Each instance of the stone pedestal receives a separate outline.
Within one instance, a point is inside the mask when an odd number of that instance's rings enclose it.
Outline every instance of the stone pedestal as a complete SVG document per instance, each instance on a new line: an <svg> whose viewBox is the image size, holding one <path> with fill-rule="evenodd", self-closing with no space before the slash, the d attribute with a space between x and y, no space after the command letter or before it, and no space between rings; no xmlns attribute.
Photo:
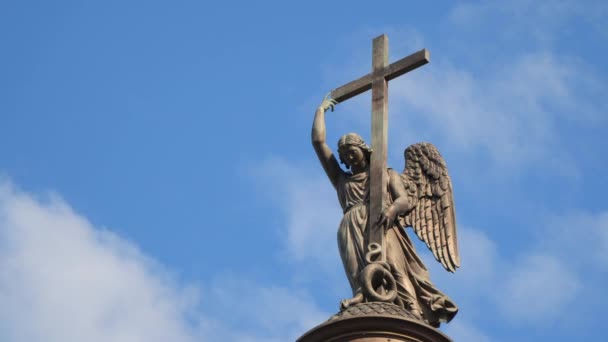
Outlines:
<svg viewBox="0 0 608 342"><path fill-rule="evenodd" d="M401 307L392 304L376 302L362 303L349 308L333 316L327 321L312 329L299 338L296 342L426 342L453 342L448 337L436 329L424 323L419 321Z"/></svg>

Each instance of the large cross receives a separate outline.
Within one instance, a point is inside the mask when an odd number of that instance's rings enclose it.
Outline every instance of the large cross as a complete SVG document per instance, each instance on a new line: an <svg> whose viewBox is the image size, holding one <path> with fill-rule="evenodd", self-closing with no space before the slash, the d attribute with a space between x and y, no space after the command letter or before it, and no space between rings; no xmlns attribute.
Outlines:
<svg viewBox="0 0 608 342"><path fill-rule="evenodd" d="M331 91L331 97L339 103L364 92L370 89L372 90L372 126L371 131L373 152L371 156L370 177L370 210L368 220L368 227L367 246L375 242L381 246L381 254L378 261L385 261L385 254L383 232L373 224L377 219L385 207L388 177L387 170L388 112L388 81L424 65L430 61L429 50L423 49L391 64L388 63L388 38L385 34L373 39L372 72L356 80L346 84Z"/></svg>

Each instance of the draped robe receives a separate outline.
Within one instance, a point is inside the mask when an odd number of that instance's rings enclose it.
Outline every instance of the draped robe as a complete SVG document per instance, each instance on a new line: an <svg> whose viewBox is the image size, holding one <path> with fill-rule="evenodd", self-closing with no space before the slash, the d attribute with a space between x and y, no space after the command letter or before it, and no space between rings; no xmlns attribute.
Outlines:
<svg viewBox="0 0 608 342"><path fill-rule="evenodd" d="M385 253L387 261L397 284L398 295L404 308L409 311L418 310L422 313L422 319L431 325L438 326L441 321L448 322L454 317L458 310L454 303L431 283L428 271L419 258L409 238L402 227L394 224L385 232ZM365 240L369 209L369 172L363 172L357 174L341 173L336 186L339 201L344 213L338 231L338 243L340 255L354 296L361 291L359 280L359 274L366 265L365 256L366 251ZM387 206L392 203L390 193L387 189Z"/></svg>

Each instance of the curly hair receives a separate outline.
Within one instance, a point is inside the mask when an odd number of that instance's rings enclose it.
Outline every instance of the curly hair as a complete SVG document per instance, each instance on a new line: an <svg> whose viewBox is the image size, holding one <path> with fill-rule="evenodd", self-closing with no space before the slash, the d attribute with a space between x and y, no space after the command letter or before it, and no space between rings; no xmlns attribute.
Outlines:
<svg viewBox="0 0 608 342"><path fill-rule="evenodd" d="M349 168L351 166L342 159L340 151L348 146L354 146L358 147L362 149L365 155L368 162L369 162L372 151L371 147L367 145L361 136L355 133L349 133L342 136L338 141L338 151L340 155L340 162Z"/></svg>

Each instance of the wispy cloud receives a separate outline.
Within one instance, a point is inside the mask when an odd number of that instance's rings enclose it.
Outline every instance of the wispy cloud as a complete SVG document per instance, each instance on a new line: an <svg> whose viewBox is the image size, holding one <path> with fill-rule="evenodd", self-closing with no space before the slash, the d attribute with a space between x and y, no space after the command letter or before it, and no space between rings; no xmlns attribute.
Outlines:
<svg viewBox="0 0 608 342"><path fill-rule="evenodd" d="M573 267L579 269L583 272L587 272L593 269L598 269L604 271L608 270L608 257L605 251L608 251L608 211L605 210L594 213L581 210L573 210L563 215L553 215L544 220L544 224L551 231L541 230L538 234L542 240L542 248L549 251L554 254L567 255L566 261Z"/></svg>
<svg viewBox="0 0 608 342"><path fill-rule="evenodd" d="M496 342L496 339L492 339L483 332L477 329L475 326L461 321L463 320L459 320L451 323L445 328L446 333L455 341L464 341L487 342Z"/></svg>
<svg viewBox="0 0 608 342"><path fill-rule="evenodd" d="M486 52L478 63L462 63L457 58L468 58L471 52L452 53L444 46L440 46L441 55L433 52L431 64L390 82L389 161L401 168L403 149L409 144L423 140L431 140L438 145L443 153L462 160L474 171L482 166L493 174L511 177L530 167L551 167L555 176L575 178L581 176L574 157L568 150L565 135L583 127L606 125L605 113L608 107L602 97L608 90L608 85L595 68L569 51L557 51L550 45L538 44L539 39L523 33L517 33L532 43L523 50ZM454 40L462 28L453 23L459 21L472 25L489 17L487 12L513 11L522 15L521 20L534 27L544 18L558 11L563 17L554 19L560 23L582 11L587 14L593 10L575 2L545 6L536 2L520 1L516 4L488 3L481 5L459 4L452 13L452 22L446 24L446 41ZM359 96L340 105L327 121L330 133L336 129L342 132L354 130L368 137L370 102L369 96ZM359 44L368 41L369 32L363 32L356 47L339 47L354 56L353 61L326 68L326 79L349 80L367 71L369 67L369 46ZM425 36L411 30L379 29L375 32L390 32L393 51L397 57L412 52L424 46ZM596 15L608 15L605 5L595 1ZM515 20L503 27L501 32L519 28ZM492 44L504 44L506 38L494 37ZM541 31L554 33L552 27L543 27ZM541 18L526 14L530 11L538 12Z"/></svg>
<svg viewBox="0 0 608 342"><path fill-rule="evenodd" d="M216 318L232 322L228 325L238 338L233 337L229 340L239 340L247 341L252 338L261 341L290 341L294 340L308 330L326 320L331 314L319 309L314 300L306 291L292 287L288 289L274 285L262 286L258 284L252 284L251 280L232 274L218 277L214 280L211 290L206 294L210 297L205 301L214 307L218 306L226 308Z"/></svg>
<svg viewBox="0 0 608 342"><path fill-rule="evenodd" d="M559 121L601 120L601 108L586 100L585 94L597 92L597 88L605 87L591 75L565 59L558 58L550 52L539 52L515 57L500 69L484 77L477 76L470 70L454 67L450 62L438 60L426 73L413 73L407 77L393 82L393 109L397 114L392 116L394 125L401 127L411 127L414 135L439 139L438 144L448 146L451 153L474 153L501 168L508 166L519 168L529 165L549 164L562 167L564 172L571 174L572 163L563 163L564 159L572 159L572 156L563 156L560 135L563 129L558 126ZM412 138L406 135L393 134L393 142L400 146L410 142ZM409 113L406 120L399 112ZM408 141L399 141L400 136Z"/></svg>
<svg viewBox="0 0 608 342"><path fill-rule="evenodd" d="M568 312L579 295L582 287L581 275L567 265L560 256L549 254L532 254L523 256L520 260L512 265L510 270L504 270L504 283L495 288L496 296L495 300L504 313L512 319L521 322L537 323L542 322L550 322L556 319L565 319L564 313ZM530 308L530 303L534 303L533 309Z"/></svg>
<svg viewBox="0 0 608 342"><path fill-rule="evenodd" d="M256 177L270 198L280 209L286 222L279 234L285 236L286 248L287 253L296 261L308 260L322 266L337 260L337 244L336 240L337 228L341 218L341 210L339 206L336 193L328 179L323 175L320 167L314 168L319 163L311 160L309 164L299 163L292 163L280 158L269 158L261 163L256 173Z"/></svg>
<svg viewBox="0 0 608 342"><path fill-rule="evenodd" d="M197 297L188 288L178 286L164 270L144 255L135 247L107 230L95 229L82 217L74 213L65 202L53 195L43 200L38 200L13 188L10 184L3 182L0 186L0 270L0 297L3 304L0 310L0 339L7 341L163 341L171 340L195 341L192 329L185 322Z"/></svg>
<svg viewBox="0 0 608 342"><path fill-rule="evenodd" d="M605 259L600 258L605 250L607 241L604 227L608 221L605 214L594 215L588 214L558 216L546 220L547 225L534 229L527 229L528 235L519 237L529 241L518 251L510 251L480 230L460 224L459 237L463 262L456 274L447 274L429 255L425 247L419 250L425 256L433 278L441 288L445 283L447 293L455 298L464 309L458 319L461 323L446 330L455 336L477 336L482 340L493 340L481 325L471 323L488 316L499 317L514 328L531 324L550 325L568 318L569 308L579 307L578 298L584 295L591 295L590 282L585 276L589 270L593 272L603 269ZM336 201L332 186L321 174L299 164L275 158L267 160L262 169L273 184L276 204L283 214L286 247L291 255L302 262L312 262L321 269L329 270L340 262L329 256L335 253L335 228L330 222L337 222L341 213L336 205L327 201ZM303 220L304 224L292 224L302 212L316 217L315 221ZM570 238L574 227L579 237L576 241ZM584 261L587 269L578 266ZM334 280L346 282L341 276ZM319 251L312 245L323 246ZM528 303L535 303L533 311ZM582 241L579 236L589 237ZM299 233L300 228L307 233Z"/></svg>
<svg viewBox="0 0 608 342"><path fill-rule="evenodd" d="M606 26L601 24L608 15L608 5L603 1L592 0L583 2L570 0L557 0L540 2L528 0L516 0L505 2L495 2L489 1L477 3L462 3L455 6L450 15L451 22L462 27L477 29L481 27L487 27L491 23L496 27L501 28L494 33L505 39L514 39L529 38L545 43L552 43L562 35L564 29L571 21L576 19L586 21L600 32L606 33Z"/></svg>
<svg viewBox="0 0 608 342"><path fill-rule="evenodd" d="M268 286L246 279L233 280L221 276L208 285L182 282L166 268L144 254L132 243L106 229L99 229L75 212L58 195L36 197L18 190L7 181L0 181L0 309L0 340L10 342L47 341L51 342L90 341L221 341L282 341L294 338L326 317L304 291L296 291L277 286Z"/></svg>
<svg viewBox="0 0 608 342"><path fill-rule="evenodd" d="M301 284L317 294L316 299L323 299L326 307L338 309L339 300L350 297L351 291L339 255L337 243L337 231L342 215L335 191L316 160L309 160L305 162L291 162L282 158L270 157L256 164L260 165L255 174L257 183L277 210L278 227L277 236L282 245L282 260L294 269L290 276L295 284ZM320 287L324 291L316 291Z"/></svg>
<svg viewBox="0 0 608 342"><path fill-rule="evenodd" d="M591 324L586 320L578 320L571 315L573 311L587 312L606 303L603 299L596 303L590 303L580 298L596 298L595 294L603 283L602 277L597 275L606 270L605 259L607 220L608 215L604 212L596 214L578 212L562 215L556 215L546 220L549 224L538 227L527 236L518 237L527 241L520 250L510 251L493 241L482 231L464 226L459 229L460 248L463 262L462 268L452 275L445 272L423 251L436 283L449 285L450 293L465 310L459 316L470 329L484 331L480 324L469 324L492 317L504 319L503 324L513 328L535 326L554 326L558 323L568 321L569 325L563 325L556 329L575 331Z"/></svg>

